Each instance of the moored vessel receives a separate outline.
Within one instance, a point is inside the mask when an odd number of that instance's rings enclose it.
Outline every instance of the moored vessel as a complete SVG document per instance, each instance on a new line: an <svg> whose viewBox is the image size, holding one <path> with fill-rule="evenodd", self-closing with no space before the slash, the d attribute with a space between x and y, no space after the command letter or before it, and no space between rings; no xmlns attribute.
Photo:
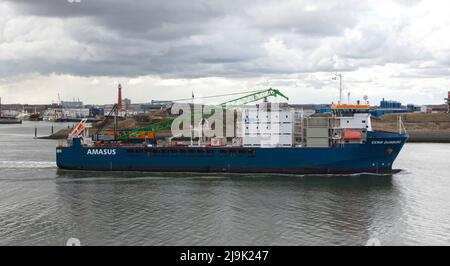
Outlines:
<svg viewBox="0 0 450 266"><path fill-rule="evenodd" d="M22 124L22 120L15 117L5 116L3 116L2 107L2 101L0 96L0 124Z"/></svg>

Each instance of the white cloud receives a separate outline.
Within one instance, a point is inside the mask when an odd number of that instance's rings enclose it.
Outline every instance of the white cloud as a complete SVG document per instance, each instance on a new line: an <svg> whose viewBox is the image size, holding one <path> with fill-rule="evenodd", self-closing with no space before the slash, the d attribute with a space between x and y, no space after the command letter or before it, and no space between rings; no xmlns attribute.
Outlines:
<svg viewBox="0 0 450 266"><path fill-rule="evenodd" d="M7 102L50 102L59 91L68 98L83 98L87 102L112 102L115 98L115 84L120 82L129 89L129 98L135 101L147 101L153 98L170 99L188 97L193 89L200 96L247 90L253 87L277 85L291 94L293 102L331 102L337 98L337 86L329 79L332 71L344 71L345 86L350 89L355 98L368 94L375 102L383 97L418 103L440 103L449 86L450 60L450 3L446 1L269 1L245 1L241 6L232 5L227 1L179 1L170 3L163 1L136 1L126 4L118 0L84 0L77 5L64 2L18 0L0 2L0 92Z"/></svg>
<svg viewBox="0 0 450 266"><path fill-rule="evenodd" d="M135 85L139 84L143 82L143 79L139 77L137 78L129 79L127 83L127 84L131 85Z"/></svg>

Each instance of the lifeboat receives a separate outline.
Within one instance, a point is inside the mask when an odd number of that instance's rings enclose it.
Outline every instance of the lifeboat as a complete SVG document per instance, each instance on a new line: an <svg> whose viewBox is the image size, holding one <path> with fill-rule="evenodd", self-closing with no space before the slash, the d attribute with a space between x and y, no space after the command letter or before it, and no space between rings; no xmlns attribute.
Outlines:
<svg viewBox="0 0 450 266"><path fill-rule="evenodd" d="M363 139L363 135L361 131L346 129L343 132L343 139L346 141L359 141Z"/></svg>

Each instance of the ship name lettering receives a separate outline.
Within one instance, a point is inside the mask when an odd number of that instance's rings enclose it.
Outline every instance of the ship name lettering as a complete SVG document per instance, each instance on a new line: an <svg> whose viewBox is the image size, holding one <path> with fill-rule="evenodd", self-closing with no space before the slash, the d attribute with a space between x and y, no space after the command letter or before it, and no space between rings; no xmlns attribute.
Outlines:
<svg viewBox="0 0 450 266"><path fill-rule="evenodd" d="M401 144L401 141L372 141L371 144L377 145L382 144Z"/></svg>
<svg viewBox="0 0 450 266"><path fill-rule="evenodd" d="M399 144L402 142L400 141L385 141L384 144Z"/></svg>
<svg viewBox="0 0 450 266"><path fill-rule="evenodd" d="M116 155L116 149L88 149L87 154L88 155Z"/></svg>

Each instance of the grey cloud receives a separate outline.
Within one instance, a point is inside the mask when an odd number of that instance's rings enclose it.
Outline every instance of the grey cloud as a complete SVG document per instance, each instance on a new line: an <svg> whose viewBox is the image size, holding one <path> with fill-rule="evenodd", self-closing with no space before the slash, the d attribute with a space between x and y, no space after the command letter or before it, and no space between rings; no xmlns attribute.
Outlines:
<svg viewBox="0 0 450 266"><path fill-rule="evenodd" d="M116 0L83 0L79 3L62 0L57 1L51 0L15 0L10 2L15 4L19 12L32 15L41 16L63 18L89 18L95 23L116 31L122 34L138 37L157 37L158 35L167 40L167 35L173 34L178 37L189 34L207 26L208 21L227 14L225 9L227 1L210 1L206 0L194 1L172 0L174 1L154 0L150 1L144 0L132 0L128 1ZM173 27L176 25L180 27Z"/></svg>
<svg viewBox="0 0 450 266"><path fill-rule="evenodd" d="M251 18L250 25L261 28L266 31L286 31L306 35L310 37L319 36L336 36L341 34L346 29L353 28L357 22L358 12L362 10L362 6L356 1L343 1L335 4L331 1L317 1L315 4L319 3L317 9L311 10L305 9L307 5L301 2L295 2L299 4L283 6L283 2L281 2L281 8L268 8L261 14L252 10L249 13ZM284 2L288 4L293 2ZM280 2L276 2L278 5Z"/></svg>
<svg viewBox="0 0 450 266"><path fill-rule="evenodd" d="M60 19L67 22L64 30L77 45L76 53L58 58L38 52L25 58L0 60L0 76L19 74L28 72L51 73L65 73L84 76L107 75L135 76L151 74L173 77L190 77L221 76L240 77L276 74L309 73L319 71L349 71L364 66L395 61L404 62L427 56L418 54L407 47L396 44L394 39L381 30L365 29L361 40L357 42L345 41L344 33L355 28L366 13L367 7L359 1L278 1L273 0L241 1L210 0L194 1L174 0L168 1L124 0L83 0L79 3L71 3L66 0L15 0L8 2L19 14ZM297 55L296 59L271 56L263 45L273 38L277 38ZM63 49L55 49L54 53L64 53ZM39 27L47 27L44 21ZM285 53L283 49L273 53Z"/></svg>

